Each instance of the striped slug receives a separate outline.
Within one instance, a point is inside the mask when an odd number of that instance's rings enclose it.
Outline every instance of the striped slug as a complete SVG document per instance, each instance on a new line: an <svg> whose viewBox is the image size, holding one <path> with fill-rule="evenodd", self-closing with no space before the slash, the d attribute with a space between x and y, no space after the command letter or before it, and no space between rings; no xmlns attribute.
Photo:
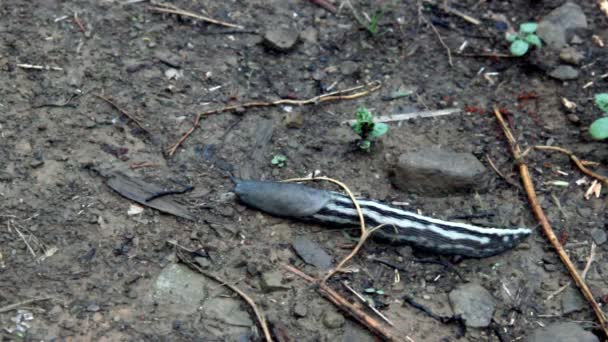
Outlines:
<svg viewBox="0 0 608 342"><path fill-rule="evenodd" d="M390 243L410 245L417 248L440 254L453 254L477 258L487 257L498 254L514 247L531 233L531 229L523 228L504 229L479 227L468 224L443 221L409 212L369 199L357 199L368 227L373 227L385 224L386 226L373 233L373 237ZM354 205L349 197L336 192L322 190L298 184L233 179L236 184L234 192L244 204L272 215L299 219L328 225L355 226L359 225L359 219Z"/></svg>

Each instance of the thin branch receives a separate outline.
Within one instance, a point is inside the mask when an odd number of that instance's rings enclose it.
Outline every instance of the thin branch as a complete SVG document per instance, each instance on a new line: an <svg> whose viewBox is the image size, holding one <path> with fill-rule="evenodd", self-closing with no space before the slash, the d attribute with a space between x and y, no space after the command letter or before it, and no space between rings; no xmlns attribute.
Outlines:
<svg viewBox="0 0 608 342"><path fill-rule="evenodd" d="M214 24L227 27L239 29L244 29L243 26L222 21L204 16L196 14L195 13L183 10L173 5L164 3L156 4L158 6L152 6L148 7L150 10L163 13L175 14L181 16L188 17Z"/></svg>
<svg viewBox="0 0 608 342"><path fill-rule="evenodd" d="M95 96L103 100L109 104L118 111L132 121L143 131L149 135L149 131L145 128L143 126L136 118L124 110L112 101L109 99L101 95L97 94L92 94Z"/></svg>
<svg viewBox="0 0 608 342"><path fill-rule="evenodd" d="M432 28L442 46L443 46L447 53L449 65L453 68L452 54L450 49L444 41L440 34L436 28L432 23L432 22L425 17L421 12L421 9L419 14L421 19Z"/></svg>
<svg viewBox="0 0 608 342"><path fill-rule="evenodd" d="M183 143L195 130L202 116L217 114L234 110L259 107L268 107L282 105L306 105L339 100L349 100L358 98L369 94L377 90L381 87L381 81L374 81L367 84L324 94L305 100L282 99L270 102L250 102L242 104L228 106L218 109L202 112L196 115L195 124L187 132L182 135L178 141L169 147L168 152L168 156L173 156L177 150ZM368 89L356 93L350 94L351 93L362 88L366 88Z"/></svg>
<svg viewBox="0 0 608 342"><path fill-rule="evenodd" d="M603 176L596 173L590 170L584 166L584 162L574 155L574 153L566 149L560 147L552 146L536 146L533 148L540 150L557 151L567 155L574 163L583 173L604 183L608 185L608 177Z"/></svg>
<svg viewBox="0 0 608 342"><path fill-rule="evenodd" d="M589 256L587 260L586 266L585 266L581 275L582 279L585 280L591 265L595 259L596 253L596 244L592 242ZM569 282L560 288L556 291L552 293L547 297L546 301L550 300L562 292L571 285L571 281L569 281Z"/></svg>
<svg viewBox="0 0 608 342"><path fill-rule="evenodd" d="M44 301L52 299L54 297L42 297L38 298L35 298L26 300L16 303L12 304L2 307L0 307L0 313L3 313L11 311L23 306L36 302L40 301Z"/></svg>
<svg viewBox="0 0 608 342"><path fill-rule="evenodd" d="M608 337L608 327L605 315L583 278L579 274L553 230L538 201L528 167L524 162L521 156L522 152L512 133L499 110L495 106L494 111L495 115L500 124L507 139L514 158L517 162L523 184L527 194L532 210L539 221L545 235L551 244L555 249L563 264L565 265L574 281L591 306L602 329L606 337Z"/></svg>

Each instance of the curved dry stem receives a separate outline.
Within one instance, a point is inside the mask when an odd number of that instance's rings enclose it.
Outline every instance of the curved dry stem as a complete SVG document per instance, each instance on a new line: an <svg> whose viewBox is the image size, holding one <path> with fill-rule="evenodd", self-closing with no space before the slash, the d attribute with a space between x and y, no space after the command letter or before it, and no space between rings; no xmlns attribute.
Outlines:
<svg viewBox="0 0 608 342"><path fill-rule="evenodd" d="M586 168L582 160L581 160L571 151L564 148L553 146L539 146L534 146L535 149L549 151L555 151L560 152L567 155L572 161L583 173L604 183L608 185L608 177L603 176L596 173Z"/></svg>

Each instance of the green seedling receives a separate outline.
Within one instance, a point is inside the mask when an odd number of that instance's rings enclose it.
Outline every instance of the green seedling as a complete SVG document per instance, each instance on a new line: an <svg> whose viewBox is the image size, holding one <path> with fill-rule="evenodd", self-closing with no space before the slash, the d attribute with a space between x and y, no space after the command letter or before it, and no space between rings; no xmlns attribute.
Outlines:
<svg viewBox="0 0 608 342"><path fill-rule="evenodd" d="M363 291L367 294L374 294L383 295L385 294L384 290L372 288L367 288Z"/></svg>
<svg viewBox="0 0 608 342"><path fill-rule="evenodd" d="M356 12L356 10L352 7L353 14L355 18L359 23L362 26L373 36L376 36L379 32L379 23L382 18L385 12L381 9L376 10L372 16L368 19L364 18Z"/></svg>
<svg viewBox="0 0 608 342"><path fill-rule="evenodd" d="M530 46L535 46L540 49L542 45L541 40L535 33L539 24L531 22L521 24L519 31L515 34L509 34L506 39L511 42L510 49L510 53L514 56L522 56L526 54L530 48Z"/></svg>
<svg viewBox="0 0 608 342"><path fill-rule="evenodd" d="M356 113L356 122L352 124L352 128L360 137L358 144L359 148L364 151L370 152L373 139L377 138L387 133L389 126L383 123L374 122L372 113L367 109L361 106Z"/></svg>
<svg viewBox="0 0 608 342"><path fill-rule="evenodd" d="M281 168L285 166L288 158L283 155L278 154L274 156L271 161L271 164L279 168Z"/></svg>
<svg viewBox="0 0 608 342"><path fill-rule="evenodd" d="M608 117L603 117L594 121L590 126L589 131L593 139L598 140L603 140L608 138ZM595 95L595 102L598 107L603 111L605 115L608 115L608 93L601 93Z"/></svg>

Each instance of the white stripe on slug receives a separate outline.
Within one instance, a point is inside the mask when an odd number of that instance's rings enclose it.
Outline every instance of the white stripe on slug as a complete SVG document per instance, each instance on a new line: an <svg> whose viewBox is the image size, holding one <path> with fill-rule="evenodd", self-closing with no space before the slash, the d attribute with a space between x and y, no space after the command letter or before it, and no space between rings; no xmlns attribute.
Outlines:
<svg viewBox="0 0 608 342"><path fill-rule="evenodd" d="M362 209L364 216L372 219L380 224L392 225L397 227L410 228L416 229L422 231L430 231L451 240L468 240L477 242L481 244L486 244L490 242L490 238L486 237L480 237L444 229L433 224L428 225L409 220L393 218L393 217L384 216L372 210L368 210ZM356 209L347 208L336 205L332 203L330 203L324 208L354 217L358 217ZM385 206L382 205L383 210Z"/></svg>
<svg viewBox="0 0 608 342"><path fill-rule="evenodd" d="M524 234L530 234L531 230L527 228L513 228L509 229L493 228L480 227L464 223L449 222L420 215L388 206L374 201L362 199L358 199L359 204L376 208L380 210L391 212L396 214L409 216L413 218L426 221L432 224L437 224L441 225L461 228L483 234L505 236ZM352 205L352 201L347 197L341 195L337 195L332 198L339 202Z"/></svg>

